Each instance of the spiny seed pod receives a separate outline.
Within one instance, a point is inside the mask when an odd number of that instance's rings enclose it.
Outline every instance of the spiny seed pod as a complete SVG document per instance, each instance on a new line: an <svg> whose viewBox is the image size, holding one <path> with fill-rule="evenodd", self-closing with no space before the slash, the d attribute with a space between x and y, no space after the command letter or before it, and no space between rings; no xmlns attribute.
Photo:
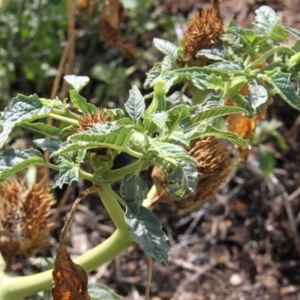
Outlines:
<svg viewBox="0 0 300 300"><path fill-rule="evenodd" d="M90 114L86 114L80 119L79 124L76 129L77 132L82 132L88 130L86 129L92 128L95 124L100 123L105 123L111 121L111 116L108 114L102 109L98 109L95 113ZM89 153L93 153L96 155L106 155L107 149L105 148L99 148L97 149L93 149L89 150Z"/></svg>
<svg viewBox="0 0 300 300"><path fill-rule="evenodd" d="M224 143L219 141L213 137L207 137L207 138L195 140L191 142L191 149L189 154L197 159L198 163L197 167L199 182L195 194L178 201L173 200L167 191L167 187L170 183L166 179L163 173L159 168L155 167L152 173L152 178L157 190L160 199L156 202L165 202L175 206L179 209L185 211L194 211L198 209L208 200L214 195L215 195L219 187L226 179L233 167L233 158L230 150L227 149L227 145Z"/></svg>
<svg viewBox="0 0 300 300"><path fill-rule="evenodd" d="M224 33L224 30L220 13L219 4L220 0L212 0L212 8L204 8L198 11L194 16L192 20L189 24L188 29L184 37L185 45L185 55L187 60L195 60L197 52L202 49L207 49L215 47L219 39L219 36Z"/></svg>
<svg viewBox="0 0 300 300"><path fill-rule="evenodd" d="M111 118L110 117L104 110L100 109L95 112L96 113L90 114L86 114L80 119L78 127L76 129L77 132L82 132L94 126L95 124L100 123L104 123L110 121Z"/></svg>
<svg viewBox="0 0 300 300"><path fill-rule="evenodd" d="M20 255L28 258L34 255L40 249L48 243L50 231L53 226L49 221L51 211L51 207L55 202L49 188L40 183L35 184L31 188L27 188L24 180L17 179L7 181L1 185L0 194L0 251L6 263L6 271L11 270L11 266L15 257Z"/></svg>

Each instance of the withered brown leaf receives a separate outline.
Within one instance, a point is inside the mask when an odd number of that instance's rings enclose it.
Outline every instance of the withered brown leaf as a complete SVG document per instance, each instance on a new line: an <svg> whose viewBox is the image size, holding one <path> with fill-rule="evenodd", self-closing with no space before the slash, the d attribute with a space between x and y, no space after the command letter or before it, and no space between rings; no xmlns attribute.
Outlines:
<svg viewBox="0 0 300 300"><path fill-rule="evenodd" d="M82 267L76 264L72 261L68 252L66 248L66 239L67 233L70 227L74 214L79 203L81 199L87 195L95 192L100 189L97 187L92 187L87 189L84 193L77 198L73 205L70 215L67 219L60 238L59 246L54 269L52 274L53 278L54 285L52 289L53 300L89 300L90 298L88 291L88 281L87 274Z"/></svg>
<svg viewBox="0 0 300 300"><path fill-rule="evenodd" d="M104 41L108 46L115 47L119 47L123 52L126 56L130 57L134 55L136 51L134 45L124 42L122 37L120 23L124 18L124 9L121 1L117 0L106 0L103 6L100 16L100 34Z"/></svg>

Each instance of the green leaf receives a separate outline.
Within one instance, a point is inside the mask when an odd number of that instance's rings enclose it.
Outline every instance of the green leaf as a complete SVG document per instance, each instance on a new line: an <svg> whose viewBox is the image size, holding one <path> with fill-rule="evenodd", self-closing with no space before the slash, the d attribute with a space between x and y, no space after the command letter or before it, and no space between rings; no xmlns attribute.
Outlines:
<svg viewBox="0 0 300 300"><path fill-rule="evenodd" d="M65 77L64 75L64 80L68 83L70 87L78 92L88 84L89 80L90 79L86 76L85 76L67 75Z"/></svg>
<svg viewBox="0 0 300 300"><path fill-rule="evenodd" d="M286 102L292 107L298 110L300 110L300 99L296 93L290 80L291 74L282 72L278 69L270 72L267 72L267 75L263 76L263 79L273 86L275 90L275 93L278 93L282 99Z"/></svg>
<svg viewBox="0 0 300 300"><path fill-rule="evenodd" d="M207 124L205 125L201 124L200 126L196 126L190 131L186 133L186 137L190 140L193 140L199 138L203 138L207 136L215 136L217 137L226 139L232 143L242 147L247 148L249 147L248 143L243 139L237 135L231 132L218 129L212 126Z"/></svg>
<svg viewBox="0 0 300 300"><path fill-rule="evenodd" d="M187 162L189 162L193 164L197 162L196 159L188 155L186 151L182 146L174 144L164 142L156 141L152 141L151 145L149 149L149 152L153 151L157 157L162 158L170 158L178 160L183 160Z"/></svg>
<svg viewBox="0 0 300 300"><path fill-rule="evenodd" d="M247 94L246 98L249 98L251 106L254 110L255 112L266 103L269 97L268 93L264 86L260 85L255 81L250 81L248 85L249 87L250 92L249 97Z"/></svg>
<svg viewBox="0 0 300 300"><path fill-rule="evenodd" d="M209 65L205 67L205 69L214 70L217 72L227 74L229 73L236 74L244 75L244 71L245 67L242 62L237 62L239 61L233 62L234 61L231 61L227 62L220 62Z"/></svg>
<svg viewBox="0 0 300 300"><path fill-rule="evenodd" d="M196 106L197 111L199 111L200 112L209 110L214 107L218 107L223 105L223 103L224 99L219 95L211 95L207 97L204 102Z"/></svg>
<svg viewBox="0 0 300 300"><path fill-rule="evenodd" d="M0 120L2 128L2 132L0 134L0 148L2 148L8 137L13 128L24 120L31 121L41 118L47 117L50 112L51 112L52 106L44 106L38 97L34 95L27 97L22 95L18 95L18 96L14 98L11 106L5 109L4 113Z"/></svg>
<svg viewBox="0 0 300 300"><path fill-rule="evenodd" d="M229 106L222 106L220 107L212 107L211 109L201 112L197 115L195 117L191 118L186 127L191 126L195 126L195 125L205 121L206 122L212 121L214 119L218 117L225 116L230 114L239 113L245 113L245 110L239 107Z"/></svg>
<svg viewBox="0 0 300 300"><path fill-rule="evenodd" d="M263 172L265 176L267 176L271 173L272 173L275 167L276 163L276 159L275 154L262 145L259 148L259 161L260 167Z"/></svg>
<svg viewBox="0 0 300 300"><path fill-rule="evenodd" d="M143 200L147 198L148 188L147 184L143 181L134 173L126 174L122 181L120 188L120 193L123 198L132 200L140 206L142 204Z"/></svg>
<svg viewBox="0 0 300 300"><path fill-rule="evenodd" d="M132 133L132 128L120 125L115 122L109 122L105 123L101 123L95 124L95 126L81 133L75 134L70 137L68 142L62 143L60 147L57 151L53 152L51 156L55 156L60 155L71 152L85 149L106 148L110 148L119 151L125 150L125 146Z"/></svg>
<svg viewBox="0 0 300 300"><path fill-rule="evenodd" d="M182 104L186 104L191 105L192 103L190 99L185 95L181 92L180 91L176 91L168 97L167 98L168 106L171 105L172 107L178 105Z"/></svg>
<svg viewBox="0 0 300 300"><path fill-rule="evenodd" d="M189 118L190 116L190 110L188 106L183 104L181 104L171 108L168 112L169 117L168 118L167 125L170 131L172 131L179 126L181 122Z"/></svg>
<svg viewBox="0 0 300 300"><path fill-rule="evenodd" d="M167 187L167 190L170 194L173 199L178 201L189 196L190 195L195 193L197 187L198 181L198 174L197 170L193 164L187 163L183 161L175 168L170 177L172 184Z"/></svg>
<svg viewBox="0 0 300 300"><path fill-rule="evenodd" d="M162 71L161 67L161 63L155 63L151 70L148 73L147 71L147 76L145 81L144 86L145 89L149 89L149 88L153 87L155 79L159 77Z"/></svg>
<svg viewBox="0 0 300 300"><path fill-rule="evenodd" d="M81 96L77 90L71 90L69 91L71 100L74 106L80 110L85 114L91 114L96 112L97 111L97 107L95 105L88 103L87 102L85 98Z"/></svg>
<svg viewBox="0 0 300 300"><path fill-rule="evenodd" d="M286 26L285 25L285 29L289 32L295 37L299 40L300 40L300 30Z"/></svg>
<svg viewBox="0 0 300 300"><path fill-rule="evenodd" d="M267 6L261 6L260 8L255 11L256 15L255 20L253 23L255 25L259 28L264 32L266 33L270 33L272 29L276 24L279 20L278 16L273 9Z"/></svg>
<svg viewBox="0 0 300 300"><path fill-rule="evenodd" d="M41 164L45 162L45 158L38 150L32 149L20 150L10 149L5 151L0 154L0 179L4 179L30 166L35 165Z"/></svg>
<svg viewBox="0 0 300 300"><path fill-rule="evenodd" d="M55 151L59 149L61 143L60 139L54 138L46 138L44 139L38 139L33 141L36 146L44 151L54 152Z"/></svg>
<svg viewBox="0 0 300 300"><path fill-rule="evenodd" d="M168 240L166 234L162 231L160 222L153 213L144 207L143 206L139 207L136 203L127 203L127 206L125 216L125 221L129 227L129 231L131 232L133 241L139 244L143 249L146 255L153 258L157 261L168 265L168 255L170 248L167 242Z"/></svg>
<svg viewBox="0 0 300 300"><path fill-rule="evenodd" d="M90 297L90 300L123 300L125 299L121 296L117 294L106 286L98 283L89 283L88 286L88 293Z"/></svg>
<svg viewBox="0 0 300 300"><path fill-rule="evenodd" d="M201 74L197 75L192 75L191 80L194 86L201 90L204 89L218 90L223 88L224 84L224 80L219 76L217 76L214 74L207 75Z"/></svg>
<svg viewBox="0 0 300 300"><path fill-rule="evenodd" d="M160 112L157 112L153 114L150 116L149 117L157 126L160 130L163 129L168 119L168 113L164 111Z"/></svg>
<svg viewBox="0 0 300 300"><path fill-rule="evenodd" d="M26 121L22 121L19 125L21 127L27 129L31 131L37 132L45 135L54 136L58 136L60 131L60 129L56 127L50 125L46 125L46 124L40 122L32 123Z"/></svg>
<svg viewBox="0 0 300 300"><path fill-rule="evenodd" d="M267 6L261 6L260 8L255 11L256 14L255 21L252 23L264 32L264 33L269 34L272 39L276 40L285 39L286 37L286 31L284 27L279 24L280 20L279 16L275 12L273 9Z"/></svg>
<svg viewBox="0 0 300 300"><path fill-rule="evenodd" d="M173 69L173 61L169 56L165 56L162 61L161 63L161 67L162 71L168 71Z"/></svg>
<svg viewBox="0 0 300 300"><path fill-rule="evenodd" d="M161 52L166 55L170 57L173 61L175 61L177 57L177 52L178 48L173 44L168 41L162 39L156 38L154 38L153 41L154 46Z"/></svg>
<svg viewBox="0 0 300 300"><path fill-rule="evenodd" d="M175 130L170 133L172 134L167 135L165 139L165 141L170 143L179 144L185 148L188 148L189 146L189 142L186 138L183 132Z"/></svg>
<svg viewBox="0 0 300 300"><path fill-rule="evenodd" d="M57 187L62 188L64 184L71 185L72 182L74 181L78 181L79 177L79 166L76 164L72 162L65 160L58 166L60 167L58 180L56 180L53 186L53 188Z"/></svg>
<svg viewBox="0 0 300 300"><path fill-rule="evenodd" d="M143 114L145 110L145 102L143 97L141 93L137 87L133 86L131 90L129 92L129 98L127 102L126 102L124 106L130 117L134 122L136 124L138 123Z"/></svg>
<svg viewBox="0 0 300 300"><path fill-rule="evenodd" d="M198 52L197 51L196 57L203 56L213 60L227 61L229 60L226 48L225 48L223 43L217 43L219 44L215 47L211 49L203 49Z"/></svg>

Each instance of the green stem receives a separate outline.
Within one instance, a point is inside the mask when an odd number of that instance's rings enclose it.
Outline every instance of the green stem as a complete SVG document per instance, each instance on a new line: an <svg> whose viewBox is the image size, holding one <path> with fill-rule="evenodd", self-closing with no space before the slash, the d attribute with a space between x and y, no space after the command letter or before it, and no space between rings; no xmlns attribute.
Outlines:
<svg viewBox="0 0 300 300"><path fill-rule="evenodd" d="M52 285L52 269L41 273L32 275L19 277L12 277L12 274L8 274L0 277L0 299L11 300L19 300L43 290L49 290ZM88 272L94 270L101 265L113 259L124 251L130 246L132 245L132 241L131 236L128 231L124 231L117 229L110 237L101 244L82 255L76 259L74 261L82 266L85 271Z"/></svg>
<svg viewBox="0 0 300 300"><path fill-rule="evenodd" d="M124 212L121 207L117 199L119 197L115 193L111 188L111 186L107 185L101 185L101 189L99 192L99 194L104 205L109 215L116 226L119 230L126 232L128 232L128 227L124 219Z"/></svg>
<svg viewBox="0 0 300 300"><path fill-rule="evenodd" d="M141 160L138 160L134 162L133 163L126 166L118 169L112 170L105 174L105 180L113 182L122 179L127 174L134 172L138 169L141 171L149 169L148 168L148 163L147 165L142 162Z"/></svg>
<svg viewBox="0 0 300 300"><path fill-rule="evenodd" d="M65 117L65 116L53 113L50 113L49 116L50 117L54 119L62 121L68 123L72 125L77 126L79 125L79 122L76 120L69 118Z"/></svg>
<svg viewBox="0 0 300 300"><path fill-rule="evenodd" d="M153 185L149 191L147 195L147 197L143 202L143 206L150 210L154 209L153 208L151 205L152 201L157 195L157 190L155 185Z"/></svg>
<svg viewBox="0 0 300 300"><path fill-rule="evenodd" d="M4 260L2 254L1 256L1 251L0 254L0 274L3 272L6 266L6 264Z"/></svg>
<svg viewBox="0 0 300 300"><path fill-rule="evenodd" d="M93 175L81 169L79 171L79 176L82 178L92 182L94 179ZM45 162L38 164L45 167L46 167L50 169L57 170L55 171L60 171L60 167L51 163Z"/></svg>
<svg viewBox="0 0 300 300"><path fill-rule="evenodd" d="M53 108L52 111L52 113L59 115L63 115L64 116L72 118L70 119L80 120L81 118L81 116L77 114L74 113L68 109L64 110L59 109L57 108Z"/></svg>
<svg viewBox="0 0 300 300"><path fill-rule="evenodd" d="M94 176L91 174L81 169L79 171L79 177L80 177L84 179L92 182L94 180Z"/></svg>

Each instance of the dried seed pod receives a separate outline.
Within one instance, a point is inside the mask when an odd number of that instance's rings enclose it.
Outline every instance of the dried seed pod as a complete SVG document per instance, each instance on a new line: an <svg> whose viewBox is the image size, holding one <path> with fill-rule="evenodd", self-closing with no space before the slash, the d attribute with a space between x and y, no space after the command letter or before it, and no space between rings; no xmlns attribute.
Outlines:
<svg viewBox="0 0 300 300"><path fill-rule="evenodd" d="M95 124L100 123L104 123L110 121L111 118L110 117L104 110L100 109L95 112L96 113L90 114L86 114L80 119L79 124L76 130L78 132L82 132L94 126Z"/></svg>
<svg viewBox="0 0 300 300"><path fill-rule="evenodd" d="M24 180L14 180L7 181L1 185L0 196L0 250L6 263L6 271L10 270L14 258L19 255L27 257L31 257L40 249L48 243L50 231L53 225L49 223L51 207L55 202L49 188L40 183L35 184L31 188L27 188Z"/></svg>
<svg viewBox="0 0 300 300"><path fill-rule="evenodd" d="M188 29L184 37L185 45L185 52L186 60L195 60L197 52L202 49L206 49L215 47L219 39L219 36L224 33L224 30L221 17L219 6L219 0L212 0L212 8L204 8L196 13L191 21L188 26ZM204 65L208 62L199 60L200 64Z"/></svg>
<svg viewBox="0 0 300 300"><path fill-rule="evenodd" d="M227 145L224 143L219 141L213 137L208 137L204 139L199 139L191 142L191 149L189 154L197 159L198 163L197 168L199 180L195 194L178 201L173 200L166 189L169 183L165 178L164 174L159 168L155 167L152 173L152 178L157 190L159 197L158 202L165 202L175 206L180 210L189 211L194 211L198 209L217 192L218 188L226 179L233 167L233 160L231 151L227 149Z"/></svg>

